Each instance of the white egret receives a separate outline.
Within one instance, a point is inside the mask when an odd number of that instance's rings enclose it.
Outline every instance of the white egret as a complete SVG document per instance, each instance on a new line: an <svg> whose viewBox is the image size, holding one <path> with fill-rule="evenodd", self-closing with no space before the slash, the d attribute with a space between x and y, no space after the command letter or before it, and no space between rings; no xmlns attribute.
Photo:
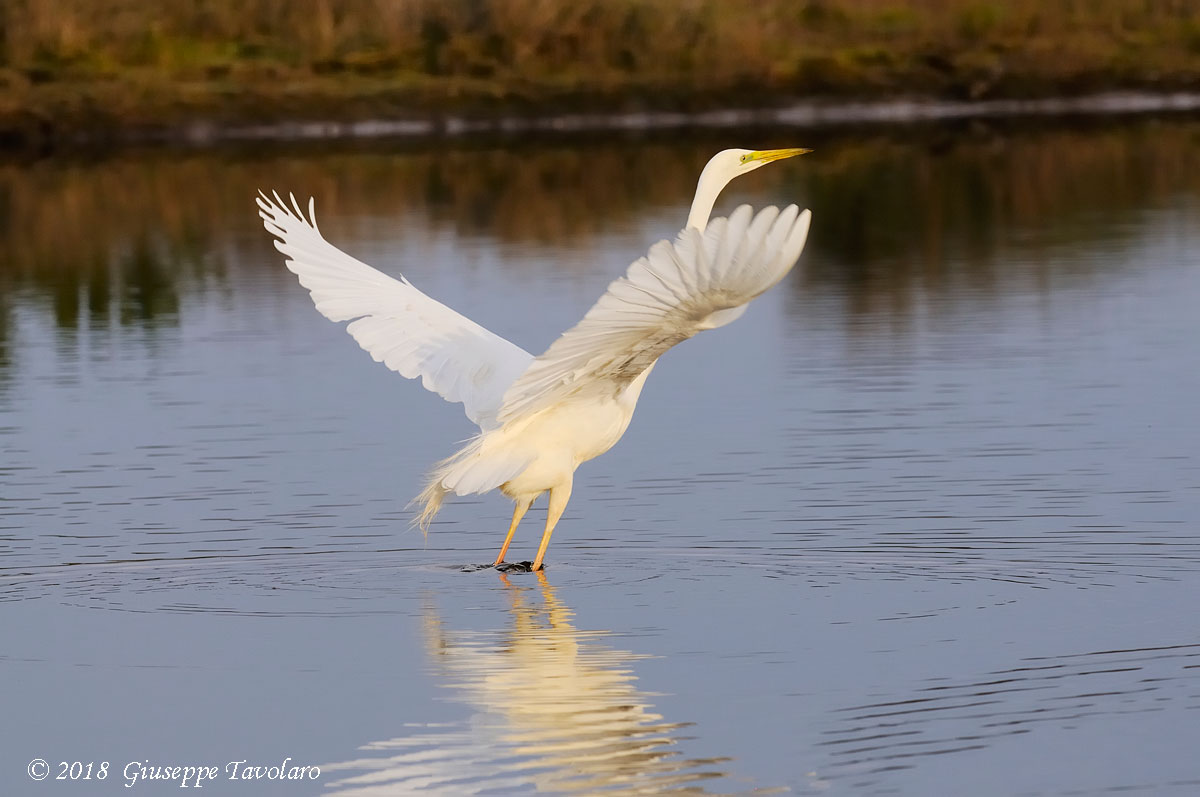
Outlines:
<svg viewBox="0 0 1200 797"><path fill-rule="evenodd" d="M579 323L563 334L538 358L419 291L404 278L394 279L342 252L324 239L317 227L312 198L306 216L292 195L290 207L277 195L257 199L265 228L277 238L275 245L323 315L334 321L352 321L346 329L373 358L452 402L460 402L480 431L464 447L432 468L425 488L415 501L423 506L417 522L425 531L447 495L483 494L497 488L515 501L515 512L495 564L501 564L521 519L537 496L549 492L548 520L531 569L541 570L551 535L570 498L575 468L609 450L625 432L646 379L664 351L701 331L726 325L742 315L750 301L778 283L795 264L805 243L811 215L807 209L768 207L754 214L749 206L739 206L729 217L708 221L717 196L732 179L773 161L805 153L807 149L751 150L731 149L716 154L702 171L685 229L673 241L661 240L611 285Z"/></svg>

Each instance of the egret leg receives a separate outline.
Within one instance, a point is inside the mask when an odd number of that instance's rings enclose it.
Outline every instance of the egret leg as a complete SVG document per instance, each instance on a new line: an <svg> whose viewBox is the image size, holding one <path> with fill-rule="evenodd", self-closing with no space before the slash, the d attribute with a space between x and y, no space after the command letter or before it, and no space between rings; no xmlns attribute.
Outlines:
<svg viewBox="0 0 1200 797"><path fill-rule="evenodd" d="M507 535L493 566L497 566L503 563L505 555L521 520L533 501L533 496L526 498L519 498L517 499L512 520Z"/></svg>
<svg viewBox="0 0 1200 797"><path fill-rule="evenodd" d="M546 527L536 556L531 568L535 571L541 570L543 566L543 561L553 530L564 511L571 495L572 481L568 481L564 484L550 489L549 497L549 506Z"/></svg>

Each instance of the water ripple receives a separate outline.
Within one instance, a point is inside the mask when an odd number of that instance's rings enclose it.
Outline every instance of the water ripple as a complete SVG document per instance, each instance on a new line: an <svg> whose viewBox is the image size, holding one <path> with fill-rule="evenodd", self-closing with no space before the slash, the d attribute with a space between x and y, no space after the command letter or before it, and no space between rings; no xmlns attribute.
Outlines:
<svg viewBox="0 0 1200 797"><path fill-rule="evenodd" d="M853 777L860 787L878 784L881 773L918 766L924 757L986 748L1012 736L1035 733L1042 727L1069 728L1107 717L1169 711L1192 711L1200 708L1200 643L1189 643L1022 658L1010 666L981 673L975 677L935 678L905 694L845 707L834 712L836 724L825 731L819 746L827 750L828 762L821 772L822 779L833 780Z"/></svg>

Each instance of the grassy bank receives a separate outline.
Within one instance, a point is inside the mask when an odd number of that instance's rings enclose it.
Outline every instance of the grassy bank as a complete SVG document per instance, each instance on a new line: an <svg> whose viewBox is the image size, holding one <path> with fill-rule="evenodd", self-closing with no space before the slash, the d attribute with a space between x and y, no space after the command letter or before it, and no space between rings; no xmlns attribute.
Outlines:
<svg viewBox="0 0 1200 797"><path fill-rule="evenodd" d="M770 105L812 96L892 97L898 94L958 98L1025 97L1074 94L1122 88L1163 89L1200 88L1200 3L1184 0L684 0L284 0L6 0L3 10L0 56L0 135L13 142L160 131L199 121L219 123L316 119L425 118L445 113L489 115L644 109L682 110Z"/></svg>

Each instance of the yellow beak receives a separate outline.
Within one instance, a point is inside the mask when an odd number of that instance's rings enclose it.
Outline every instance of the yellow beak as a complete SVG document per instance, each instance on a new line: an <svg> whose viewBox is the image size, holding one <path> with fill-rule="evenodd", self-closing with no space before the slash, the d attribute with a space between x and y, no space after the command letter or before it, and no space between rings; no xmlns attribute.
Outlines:
<svg viewBox="0 0 1200 797"><path fill-rule="evenodd" d="M804 154L811 152L813 150L806 148L790 148L786 149L764 150L751 152L745 160L752 161L770 162Z"/></svg>

